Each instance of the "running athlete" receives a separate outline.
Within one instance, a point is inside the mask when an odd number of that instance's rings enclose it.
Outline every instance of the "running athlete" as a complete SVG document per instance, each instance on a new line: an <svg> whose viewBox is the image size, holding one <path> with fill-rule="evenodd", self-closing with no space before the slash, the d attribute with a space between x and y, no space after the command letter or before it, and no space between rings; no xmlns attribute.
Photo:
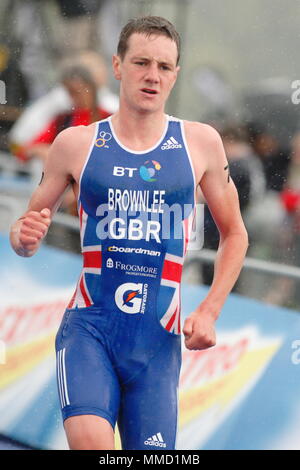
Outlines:
<svg viewBox="0 0 300 470"><path fill-rule="evenodd" d="M70 128L61 132L52 144L44 170L44 178L32 197L27 211L11 228L11 244L20 256L31 256L36 252L47 231L64 190L71 184L77 198L80 221L83 267L75 292L66 310L56 338L58 389L66 434L71 449L114 449L114 429L117 421L123 449L174 449L176 445L177 417L177 391L181 361L181 330L188 350L204 349L215 345L215 322L228 295L238 277L247 248L247 235L240 214L237 193L228 173L228 165L219 134L209 125L185 121L166 115L165 105L179 72L180 39L172 24L160 17L146 17L129 21L121 32L117 54L113 56L114 77L120 81L120 110L109 118L90 125ZM221 233L213 281L207 296L189 316L181 329L180 320L180 284L183 260L194 215L196 191L199 185ZM176 217L165 217L170 208L175 208ZM176 220L166 228L166 220Z"/></svg>

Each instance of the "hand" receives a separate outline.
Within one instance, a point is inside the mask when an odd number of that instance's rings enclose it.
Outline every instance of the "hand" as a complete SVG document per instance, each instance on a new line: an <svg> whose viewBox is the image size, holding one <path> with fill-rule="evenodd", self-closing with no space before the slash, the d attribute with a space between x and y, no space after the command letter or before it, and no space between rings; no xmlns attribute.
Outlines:
<svg viewBox="0 0 300 470"><path fill-rule="evenodd" d="M43 208L40 212L36 211L30 211L25 214L20 220L21 222L19 228L19 242L18 253L23 256L30 256L35 253L38 248L41 241L45 236L48 230L51 221L50 217L52 212L47 208Z"/></svg>
<svg viewBox="0 0 300 470"><path fill-rule="evenodd" d="M185 337L185 345L187 349L194 350L200 350L210 348L216 344L216 337L214 325L214 319L212 315L203 310L201 311L195 311L190 314L186 319L184 323L183 330Z"/></svg>

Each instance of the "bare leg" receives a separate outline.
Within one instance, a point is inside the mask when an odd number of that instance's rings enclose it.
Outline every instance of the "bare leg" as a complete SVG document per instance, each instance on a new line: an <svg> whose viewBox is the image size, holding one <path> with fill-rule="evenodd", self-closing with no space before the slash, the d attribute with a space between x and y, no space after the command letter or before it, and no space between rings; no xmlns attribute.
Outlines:
<svg viewBox="0 0 300 470"><path fill-rule="evenodd" d="M114 450L114 432L110 423L106 419L93 415L81 415L68 418L64 421L64 426L70 450Z"/></svg>

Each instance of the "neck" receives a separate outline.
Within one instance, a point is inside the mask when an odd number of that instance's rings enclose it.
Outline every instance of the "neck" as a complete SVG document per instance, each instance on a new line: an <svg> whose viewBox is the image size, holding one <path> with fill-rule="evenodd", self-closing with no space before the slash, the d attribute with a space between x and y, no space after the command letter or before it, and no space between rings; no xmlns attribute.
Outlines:
<svg viewBox="0 0 300 470"><path fill-rule="evenodd" d="M155 144L161 136L166 124L166 115L162 110L156 113L144 112L137 112L132 110L128 111L123 107L121 105L118 112L112 116L112 123L119 140L134 150L142 150Z"/></svg>

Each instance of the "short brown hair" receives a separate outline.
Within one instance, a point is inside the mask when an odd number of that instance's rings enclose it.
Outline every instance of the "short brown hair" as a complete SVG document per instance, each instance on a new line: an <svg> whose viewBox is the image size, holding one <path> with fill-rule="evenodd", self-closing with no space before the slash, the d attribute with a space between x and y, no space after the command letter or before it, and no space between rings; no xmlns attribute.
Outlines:
<svg viewBox="0 0 300 470"><path fill-rule="evenodd" d="M132 34L136 33L143 34L147 36L153 34L159 35L163 35L171 39L176 43L178 55L177 56L177 64L178 64L180 56L181 41L178 33L172 23L162 17L156 16L147 16L130 20L123 28L120 34L119 41L117 49L117 53L120 57L123 60L128 48L128 40Z"/></svg>

